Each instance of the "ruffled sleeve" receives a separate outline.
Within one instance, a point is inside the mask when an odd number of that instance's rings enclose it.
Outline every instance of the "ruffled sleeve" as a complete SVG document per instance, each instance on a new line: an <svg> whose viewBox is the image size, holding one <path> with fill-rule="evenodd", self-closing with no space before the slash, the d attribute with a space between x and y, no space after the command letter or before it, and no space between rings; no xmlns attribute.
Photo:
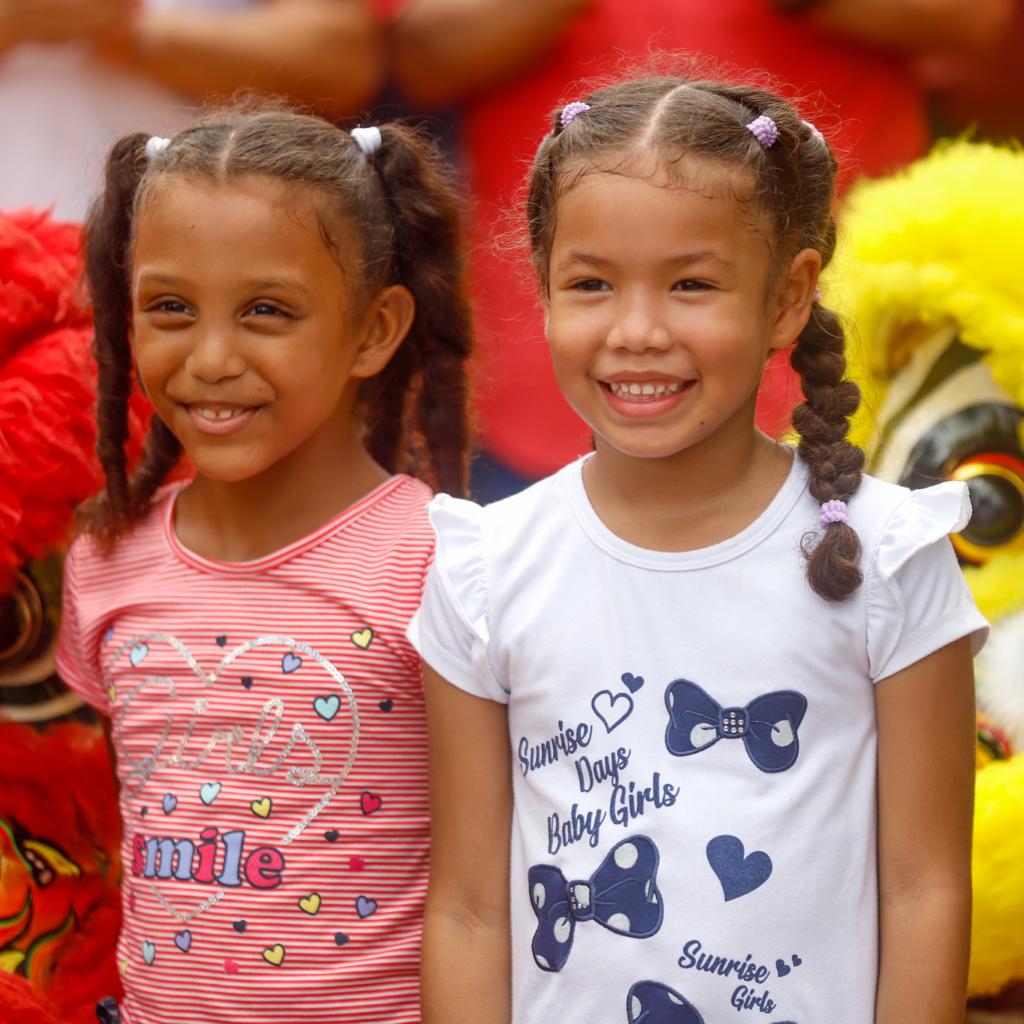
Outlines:
<svg viewBox="0 0 1024 1024"><path fill-rule="evenodd" d="M909 492L892 513L879 538L868 568L866 583L868 659L871 678L877 682L905 668L955 640L971 635L974 652L978 653L988 634L988 625L974 603L947 535L960 531L970 519L971 505L965 483L948 482Z"/></svg>
<svg viewBox="0 0 1024 1024"><path fill-rule="evenodd" d="M78 564L80 555L87 538L79 538L73 545L65 561L63 573L63 589L61 623L55 654L55 665L59 676L66 685L90 704L105 714L110 714L110 703L108 694L102 684L102 675L98 662L98 652L90 649L81 627L81 594L79 586Z"/></svg>
<svg viewBox="0 0 1024 1024"><path fill-rule="evenodd" d="M429 504L428 511L437 542L434 561L428 574L422 602L407 631L408 638L425 663L451 683L474 695L503 703L508 703L509 692L494 674L489 659L488 594L482 523L483 509L472 502L440 495Z"/></svg>

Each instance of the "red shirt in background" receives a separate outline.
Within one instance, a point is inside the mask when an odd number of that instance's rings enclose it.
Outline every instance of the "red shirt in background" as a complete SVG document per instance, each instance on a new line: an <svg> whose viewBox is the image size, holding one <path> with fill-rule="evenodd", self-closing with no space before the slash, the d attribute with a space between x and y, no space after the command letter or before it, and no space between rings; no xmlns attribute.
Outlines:
<svg viewBox="0 0 1024 1024"><path fill-rule="evenodd" d="M840 40L826 38L798 17L781 15L761 0L599 0L571 25L543 62L508 84L480 95L466 110L461 125L477 213L473 274L480 332L476 385L483 444L490 454L518 474L537 478L556 469L590 448L589 432L563 399L555 384L543 330L538 290L519 255L504 252L494 239L522 222L516 212L517 196L537 147L550 124L549 114L560 100L574 98L572 83L613 72L626 54L645 55L651 47L698 52L741 69L766 70L790 98L807 97L800 109L824 131L842 163L841 185L848 185L857 174L881 175L922 155L927 141L922 97L900 61ZM767 372L758 419L767 430L779 430L800 392L787 366L779 363Z"/></svg>

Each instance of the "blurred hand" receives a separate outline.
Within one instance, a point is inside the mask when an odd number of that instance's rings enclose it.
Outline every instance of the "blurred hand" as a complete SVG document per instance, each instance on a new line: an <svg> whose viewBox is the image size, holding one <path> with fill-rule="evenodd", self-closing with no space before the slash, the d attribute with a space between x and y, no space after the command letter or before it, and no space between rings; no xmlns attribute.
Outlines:
<svg viewBox="0 0 1024 1024"><path fill-rule="evenodd" d="M136 0L0 0L0 52L21 43L28 42L50 44L81 40L94 41L117 32L130 18L136 6Z"/></svg>

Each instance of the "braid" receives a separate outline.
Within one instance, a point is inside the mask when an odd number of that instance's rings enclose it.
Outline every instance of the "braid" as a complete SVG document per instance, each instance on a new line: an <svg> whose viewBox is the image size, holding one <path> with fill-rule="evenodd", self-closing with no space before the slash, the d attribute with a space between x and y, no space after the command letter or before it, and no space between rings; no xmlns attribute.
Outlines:
<svg viewBox="0 0 1024 1024"><path fill-rule="evenodd" d="M373 158L389 206L393 232L388 283L400 283L408 287L416 302L415 319L405 340L385 370L368 384L374 415L367 442L368 449L390 469L400 460L435 486L455 495L465 494L468 387L466 365L472 346L472 313L464 282L465 260L460 207L431 146L408 128L394 124L382 126L383 146Z"/></svg>

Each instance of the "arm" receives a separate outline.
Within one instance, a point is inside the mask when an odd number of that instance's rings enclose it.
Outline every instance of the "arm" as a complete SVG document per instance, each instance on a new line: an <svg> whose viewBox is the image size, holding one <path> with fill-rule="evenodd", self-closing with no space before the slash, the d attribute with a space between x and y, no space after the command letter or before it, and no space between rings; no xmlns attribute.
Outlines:
<svg viewBox="0 0 1024 1024"><path fill-rule="evenodd" d="M911 54L918 54L938 51L960 51L981 48L994 43L1010 22L1014 0L816 0L803 16L823 30L858 42ZM777 5L785 9L787 0L779 0Z"/></svg>
<svg viewBox="0 0 1024 1024"><path fill-rule="evenodd" d="M506 706L463 693L427 667L425 681L429 736L432 831L431 877L426 912L422 966L423 1024L508 1024L510 1017L509 853L512 804L508 729Z"/></svg>
<svg viewBox="0 0 1024 1024"><path fill-rule="evenodd" d="M394 78L398 86L410 100L422 106L435 107L461 100L475 91L510 78L542 55L558 38L565 26L588 7L594 0L408 0L395 26L393 41Z"/></svg>
<svg viewBox="0 0 1024 1024"><path fill-rule="evenodd" d="M880 941L880 971L876 1013L876 1024L962 1024L964 1012L970 929L971 887L970 864L974 769L974 696L970 640L964 637L877 684L875 694L878 724L878 813Z"/></svg>
<svg viewBox="0 0 1024 1024"><path fill-rule="evenodd" d="M383 78L382 42L369 0L265 0L253 7L229 10L139 8L124 37L111 40L104 52L112 61L124 64L171 88L199 99L212 94L229 95L241 88L284 95L330 118L349 116L372 98Z"/></svg>

